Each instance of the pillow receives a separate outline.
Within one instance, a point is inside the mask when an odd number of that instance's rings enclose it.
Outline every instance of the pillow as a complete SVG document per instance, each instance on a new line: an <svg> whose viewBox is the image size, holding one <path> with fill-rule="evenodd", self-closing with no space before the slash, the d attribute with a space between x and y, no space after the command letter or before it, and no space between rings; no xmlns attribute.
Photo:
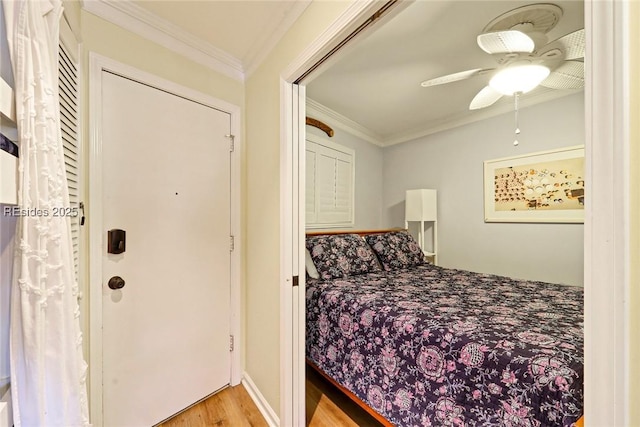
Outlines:
<svg viewBox="0 0 640 427"><path fill-rule="evenodd" d="M380 234L374 234L366 236L366 240L376 254L385 270L394 270L424 264L425 260L424 254L415 239L406 231L400 231L396 232L391 232Z"/></svg>
<svg viewBox="0 0 640 427"><path fill-rule="evenodd" d="M313 236L306 239L306 247L309 251L314 264L320 276L323 280L327 280L376 271L380 271L380 267L377 262L376 256L364 240L359 236L355 234L343 234L339 235L335 235Z"/></svg>
<svg viewBox="0 0 640 427"><path fill-rule="evenodd" d="M310 253L308 249L305 249L305 263L306 271L310 278L317 279L320 277L318 272L312 259Z"/></svg>

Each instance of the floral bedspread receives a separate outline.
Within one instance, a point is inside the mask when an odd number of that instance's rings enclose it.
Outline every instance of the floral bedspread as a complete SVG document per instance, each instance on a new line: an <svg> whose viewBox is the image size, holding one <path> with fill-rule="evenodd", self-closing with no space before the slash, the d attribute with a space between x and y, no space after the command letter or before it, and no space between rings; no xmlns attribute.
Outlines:
<svg viewBox="0 0 640 427"><path fill-rule="evenodd" d="M307 358L391 422L399 426L570 426L581 416L583 403L583 296L582 288L519 280L428 265L423 265L403 270L371 273L327 281L308 280L306 295L307 321Z"/></svg>

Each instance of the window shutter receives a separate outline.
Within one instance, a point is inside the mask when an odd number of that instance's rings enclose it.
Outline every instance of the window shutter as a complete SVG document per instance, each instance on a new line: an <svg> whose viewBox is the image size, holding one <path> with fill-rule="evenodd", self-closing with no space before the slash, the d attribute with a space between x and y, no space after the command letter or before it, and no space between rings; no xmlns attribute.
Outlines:
<svg viewBox="0 0 640 427"><path fill-rule="evenodd" d="M78 125L79 121L78 88L78 69L70 53L64 45L60 42L58 59L59 71L59 94L61 129L66 175L69 192L70 211L72 214L70 218L75 272L78 279L80 241L80 183L79 160L79 132Z"/></svg>
<svg viewBox="0 0 640 427"><path fill-rule="evenodd" d="M307 214L306 223L309 228L341 227L353 225L354 221L354 151L331 142L327 142L322 144L307 140L306 167L306 210Z"/></svg>
<svg viewBox="0 0 640 427"><path fill-rule="evenodd" d="M307 223L314 223L317 221L316 208L316 191L315 193L316 182L315 178L316 174L316 153L312 151L306 150L306 161L305 168L306 166L305 181L305 203L306 219Z"/></svg>
<svg viewBox="0 0 640 427"><path fill-rule="evenodd" d="M339 221L349 221L351 217L353 195L351 185L352 185L353 175L352 162L340 159L336 159L335 197L335 204L334 209Z"/></svg>
<svg viewBox="0 0 640 427"><path fill-rule="evenodd" d="M333 221L333 212L335 204L335 186L336 164L335 158L326 155L320 154L317 160L317 201L318 221L324 223L329 223Z"/></svg>

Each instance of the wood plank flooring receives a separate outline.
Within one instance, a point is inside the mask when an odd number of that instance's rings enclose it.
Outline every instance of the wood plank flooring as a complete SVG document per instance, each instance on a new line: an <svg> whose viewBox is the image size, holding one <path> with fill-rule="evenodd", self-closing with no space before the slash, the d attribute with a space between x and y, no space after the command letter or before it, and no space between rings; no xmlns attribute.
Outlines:
<svg viewBox="0 0 640 427"><path fill-rule="evenodd" d="M314 370L307 366L306 373L306 412L307 426L312 427L336 426L355 427L379 427L383 425L351 400Z"/></svg>
<svg viewBox="0 0 640 427"><path fill-rule="evenodd" d="M160 427L203 427L214 426L267 427L268 425L242 385L238 385L224 390L160 425ZM349 399L312 369L307 368L306 393L307 393L306 406L307 426L312 427L358 427L379 427L381 424Z"/></svg>
<svg viewBox="0 0 640 427"><path fill-rule="evenodd" d="M195 427L224 426L253 427L268 427L267 423L264 419L251 398L242 385L227 388L190 408L186 411L159 425L159 427Z"/></svg>

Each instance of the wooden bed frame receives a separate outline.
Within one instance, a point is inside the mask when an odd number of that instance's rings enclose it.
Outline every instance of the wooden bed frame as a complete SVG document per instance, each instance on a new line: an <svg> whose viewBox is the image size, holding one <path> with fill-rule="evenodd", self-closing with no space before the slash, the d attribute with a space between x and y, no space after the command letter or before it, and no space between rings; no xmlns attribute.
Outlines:
<svg viewBox="0 0 640 427"><path fill-rule="evenodd" d="M387 229L367 230L349 230L327 231L306 231L306 236L334 235L345 234L357 234L361 236L384 233L402 231L406 231L406 228L391 228Z"/></svg>
<svg viewBox="0 0 640 427"><path fill-rule="evenodd" d="M394 427L394 425L387 420L381 415L369 406L348 389L342 386L338 383L310 360L306 359L307 365L319 374L330 383L360 407L366 412L386 427Z"/></svg>
<svg viewBox="0 0 640 427"><path fill-rule="evenodd" d="M394 427L394 425L364 402L352 392L338 383L321 369L308 359L306 359L307 365L313 369L350 399L384 426L387 427ZM369 230L350 230L328 231L307 231L305 236L335 235L344 234L357 234L362 236L381 233L402 231L407 229L401 228L393 228L389 229ZM584 427L584 415L575 423L575 427Z"/></svg>

